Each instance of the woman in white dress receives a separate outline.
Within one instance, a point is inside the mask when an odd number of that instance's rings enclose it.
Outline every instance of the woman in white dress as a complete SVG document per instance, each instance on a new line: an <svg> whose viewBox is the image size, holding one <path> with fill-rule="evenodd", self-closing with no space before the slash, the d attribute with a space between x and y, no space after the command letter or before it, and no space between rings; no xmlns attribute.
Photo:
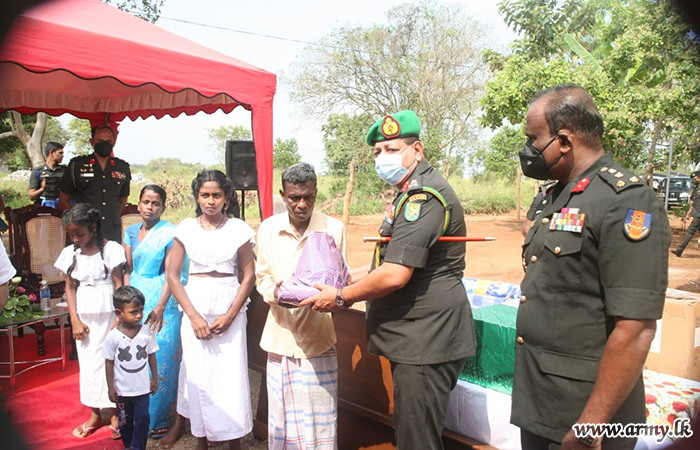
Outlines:
<svg viewBox="0 0 700 450"><path fill-rule="evenodd" d="M102 236L100 226L100 212L86 203L78 203L63 214L63 220L67 231L73 243L62 251L55 263L55 267L65 273L65 293L71 319L73 335L76 341L80 371L79 378L81 403L91 408L91 414L87 421L73 430L73 436L85 439L102 426L100 409L112 409L111 427L113 439L120 439L114 402L109 401L105 371L105 361L100 354L111 325L115 323L115 316L112 296L115 288L122 286L122 267L126 260L123 246L113 241L105 240Z"/></svg>
<svg viewBox="0 0 700 450"><path fill-rule="evenodd" d="M191 433L198 438L198 450L207 450L207 440L215 442L228 441L230 449L240 449L239 439L252 430L252 413L247 365L246 328L246 305L254 284L255 273L252 244L255 233L244 221L229 217L235 209L232 184L220 170L201 172L192 182L192 190L197 204L196 217L183 220L175 231L167 277L173 293L184 313L181 330L183 354L178 391L177 412L191 421ZM188 285L183 287L180 281L180 273L186 253L190 260Z"/></svg>

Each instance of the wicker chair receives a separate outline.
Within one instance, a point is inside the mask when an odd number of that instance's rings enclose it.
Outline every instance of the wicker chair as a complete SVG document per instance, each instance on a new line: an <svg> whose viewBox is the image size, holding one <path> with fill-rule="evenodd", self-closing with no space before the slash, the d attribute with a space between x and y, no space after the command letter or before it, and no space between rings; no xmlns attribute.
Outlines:
<svg viewBox="0 0 700 450"><path fill-rule="evenodd" d="M47 281L52 290L52 297L62 296L64 289L64 281L63 274L54 267L54 263L67 244L66 233L61 211L53 208L30 205L30 206L10 211L11 222L14 230L14 248L16 268L21 275L28 280L38 279Z"/></svg>

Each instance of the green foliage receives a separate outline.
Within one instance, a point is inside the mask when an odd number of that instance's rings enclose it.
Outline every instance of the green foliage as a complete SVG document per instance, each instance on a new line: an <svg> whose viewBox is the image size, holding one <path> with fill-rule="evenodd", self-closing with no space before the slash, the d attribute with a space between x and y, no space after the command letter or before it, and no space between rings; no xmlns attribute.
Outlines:
<svg viewBox="0 0 700 450"><path fill-rule="evenodd" d="M90 122L87 120L75 118L68 123L68 131L69 141L75 148L75 156L91 154L93 152L93 148L90 143L91 135L91 131Z"/></svg>
<svg viewBox="0 0 700 450"><path fill-rule="evenodd" d="M277 138L274 143L273 148L273 168L278 169L283 169L295 164L301 162L301 155L299 154L298 143L295 138L284 140Z"/></svg>
<svg viewBox="0 0 700 450"><path fill-rule="evenodd" d="M218 162L225 163L225 158L226 140L239 140L248 141L252 140L252 133L250 129L244 126L220 126L219 128L207 129L208 139L215 157Z"/></svg>
<svg viewBox="0 0 700 450"><path fill-rule="evenodd" d="M492 138L487 149L477 153L477 158L483 167L485 172L510 179L514 179L519 163L518 152L522 147L526 139L525 135L520 128L506 126L501 128L497 134Z"/></svg>
<svg viewBox="0 0 700 450"><path fill-rule="evenodd" d="M506 22L523 32L524 38L515 45L513 54L504 59L489 54L490 67L496 75L488 84L481 105L483 109L482 124L497 129L506 122L515 125L523 123L529 100L540 90L562 83L576 83L587 89L595 99L605 123L604 148L610 151L620 163L634 170L647 166L647 170L666 163L667 153L654 154L655 148L649 145L655 130L663 149L667 148L672 134L675 138L677 163L684 164L700 155L700 105L697 99L700 93L700 56L697 43L691 40L689 30L670 0L590 0L585 3L572 1L564 2L548 16L545 10L557 2L553 0L524 0L515 2L506 1L501 4L501 12L506 14ZM557 25L565 8L574 8L576 12L570 21ZM554 22L551 26L535 26L548 21ZM573 26L577 23L586 23L590 26Z"/></svg>
<svg viewBox="0 0 700 450"><path fill-rule="evenodd" d="M118 8L132 14L133 15L151 23L155 23L159 19L165 0L101 0L106 3L113 4Z"/></svg>
<svg viewBox="0 0 700 450"><path fill-rule="evenodd" d="M28 196L28 181L18 181L2 180L0 183L0 194L4 202L5 206L15 209L25 206L31 203L31 202Z"/></svg>
<svg viewBox="0 0 700 450"><path fill-rule="evenodd" d="M320 117L329 117L336 112L352 112L351 117L367 114L375 120L385 114L407 109L413 109L422 121L421 138L427 151L428 159L445 172L453 170L469 141L473 140L471 122L474 117L487 75L481 55L486 39L486 31L467 15L468 11L463 6L416 2L398 6L387 13L387 20L379 25L339 28L324 37L318 45L307 47L293 65L289 81L292 86L292 99L300 102L307 113Z"/></svg>

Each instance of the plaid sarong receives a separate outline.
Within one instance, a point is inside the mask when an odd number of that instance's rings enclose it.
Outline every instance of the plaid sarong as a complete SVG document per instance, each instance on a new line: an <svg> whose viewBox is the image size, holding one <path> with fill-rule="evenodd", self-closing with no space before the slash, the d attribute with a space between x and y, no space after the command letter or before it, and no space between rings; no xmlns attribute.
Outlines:
<svg viewBox="0 0 700 450"><path fill-rule="evenodd" d="M336 349L333 347L321 355L307 359L299 359L268 354L267 370L268 410L268 449L273 450L294 450L337 449L337 383L338 375Z"/></svg>

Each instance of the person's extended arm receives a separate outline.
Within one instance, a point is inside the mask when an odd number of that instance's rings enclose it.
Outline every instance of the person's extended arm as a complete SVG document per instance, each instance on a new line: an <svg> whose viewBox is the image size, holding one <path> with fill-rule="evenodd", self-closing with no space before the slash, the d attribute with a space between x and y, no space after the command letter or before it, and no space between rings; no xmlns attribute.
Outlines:
<svg viewBox="0 0 700 450"><path fill-rule="evenodd" d="M360 301L369 301L381 298L405 286L412 276L414 268L409 266L386 262L356 283L343 288L343 295L347 305ZM320 311L335 311L339 309L335 301L337 289L327 285L317 283L313 286L321 290L321 292L301 302L300 306L313 305L312 309Z"/></svg>
<svg viewBox="0 0 700 450"><path fill-rule="evenodd" d="M148 354L148 360L151 373L151 379L150 383L151 395L155 395L157 391L159 382L158 375L157 366L156 353L155 352Z"/></svg>
<svg viewBox="0 0 700 450"><path fill-rule="evenodd" d="M105 366L106 374L108 389L108 397L112 402L117 403L118 401L118 394L115 387L114 382L114 360L105 359Z"/></svg>
<svg viewBox="0 0 700 450"><path fill-rule="evenodd" d="M120 212L124 209L128 201L128 196L126 197L120 197Z"/></svg>
<svg viewBox="0 0 700 450"><path fill-rule="evenodd" d="M163 322L163 312L172 293L166 276L158 303L150 313L144 323L148 325L156 335L161 330ZM170 248L166 248L164 261L165 269L165 273L167 273L170 262L171 246Z"/></svg>
<svg viewBox="0 0 700 450"><path fill-rule="evenodd" d="M66 301L68 306L70 319L71 319L71 324L74 340L81 340L85 338L89 332L89 327L80 320L77 311L77 287L73 279L66 275L65 282L65 287Z"/></svg>
<svg viewBox="0 0 700 450"><path fill-rule="evenodd" d="M644 320L637 320L616 318L616 325L607 342L602 355L595 384L590 397L579 418L577 423L607 424L628 396L638 379L641 372L656 330L656 321L648 319ZM590 449L579 442L574 435L573 430L567 434L562 442L561 450L570 449Z"/></svg>
<svg viewBox="0 0 700 450"><path fill-rule="evenodd" d="M123 269L123 285L128 286L130 285L130 275L133 270L133 261L132 250L130 245L124 242L123 245L125 253L126 259L126 263Z"/></svg>
<svg viewBox="0 0 700 450"><path fill-rule="evenodd" d="M170 288L180 306L191 322L192 327L196 337L199 339L211 339L211 334L209 326L205 319L197 312L188 296L186 291L180 280L181 271L183 266L185 255L185 250L183 245L178 238L174 238L170 258L170 262L169 266L166 270L167 278Z"/></svg>
<svg viewBox="0 0 700 450"><path fill-rule="evenodd" d="M240 285L233 302L228 311L214 320L210 326L211 333L220 334L227 330L250 295L255 283L255 267L251 242L246 242L237 250L237 258L238 276Z"/></svg>

